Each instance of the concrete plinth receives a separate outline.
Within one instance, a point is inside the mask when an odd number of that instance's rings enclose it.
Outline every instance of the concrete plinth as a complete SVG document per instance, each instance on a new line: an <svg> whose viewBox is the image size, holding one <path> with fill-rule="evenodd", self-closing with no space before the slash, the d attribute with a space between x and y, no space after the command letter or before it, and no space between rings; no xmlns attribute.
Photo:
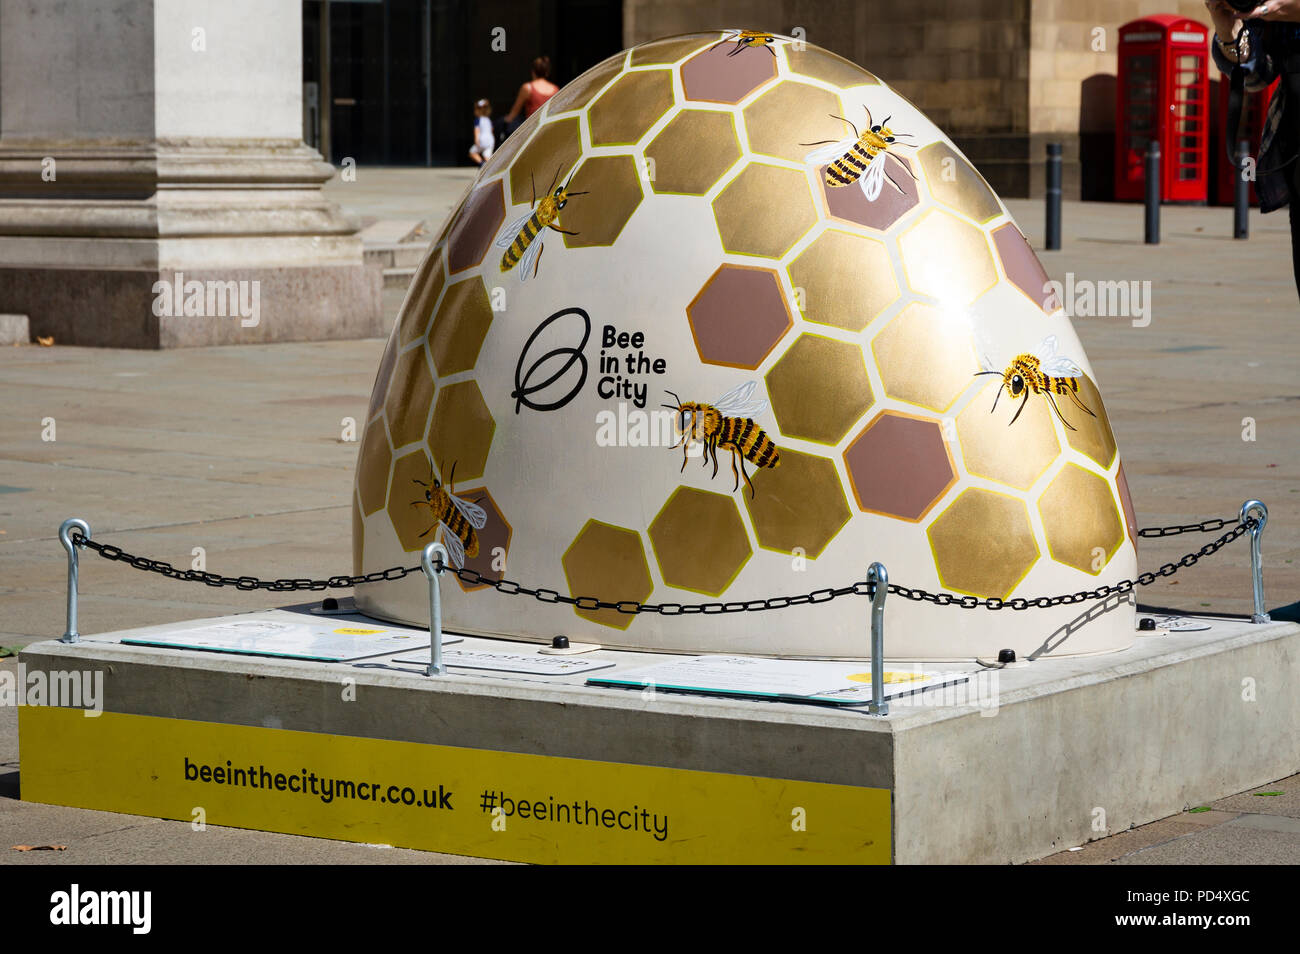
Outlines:
<svg viewBox="0 0 1300 954"><path fill-rule="evenodd" d="M1140 637L1130 650L1086 658L1045 659L979 676L977 696L952 692L895 706L886 718L844 709L588 687L585 674L547 677L462 670L437 678L391 656L342 665L125 645L119 640L177 630L176 625L28 646L19 660L51 686L71 672L102 673L101 714L87 718L75 708L25 706L20 712L23 799L190 820L198 805L208 823L531 861L818 861L1008 863L1035 859L1293 773L1300 767L1300 698L1292 691L1300 672L1300 625L1213 620L1207 631ZM308 794L293 787L308 776L353 782L350 796ZM470 637L455 648L537 653L533 645ZM625 669L668 657L601 650L591 656ZM662 820L665 832L630 820L643 808ZM264 775L267 784L229 781L233 769ZM306 620L302 608L258 615L280 620ZM595 807L595 825L573 820ZM439 805L419 807L430 792L439 793ZM604 826L600 811L625 812ZM372 621L344 615L340 626ZM409 784L416 809L402 797Z"/></svg>

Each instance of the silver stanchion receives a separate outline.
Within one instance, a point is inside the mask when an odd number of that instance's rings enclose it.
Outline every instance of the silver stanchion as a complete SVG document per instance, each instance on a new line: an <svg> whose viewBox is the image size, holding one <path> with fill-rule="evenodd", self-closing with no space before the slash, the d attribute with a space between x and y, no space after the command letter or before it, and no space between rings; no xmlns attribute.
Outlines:
<svg viewBox="0 0 1300 954"><path fill-rule="evenodd" d="M441 605L440 596L439 571L448 564L448 552L442 543L431 543L422 551L421 564L429 583L431 659L426 675L433 676L446 674L446 668L443 662ZM436 565L434 561L435 554L438 558Z"/></svg>
<svg viewBox="0 0 1300 954"><path fill-rule="evenodd" d="M1243 503L1240 513L1240 518L1243 523L1253 512L1258 516L1258 524L1251 529L1251 557L1254 610L1251 622L1258 623L1272 622L1265 608L1262 572L1261 537L1268 518L1267 508L1260 500L1252 499Z"/></svg>
<svg viewBox="0 0 1300 954"><path fill-rule="evenodd" d="M64 521L60 527L58 534L59 539L68 554L67 609L66 631L59 641L67 643L75 643L80 641L77 618L78 614L78 555L77 548L71 537L71 529L79 529L86 540L91 539L91 531L87 522L79 518L71 518Z"/></svg>
<svg viewBox="0 0 1300 954"><path fill-rule="evenodd" d="M884 645L884 605L888 589L888 575L884 565L876 561L868 568L867 581L874 584L871 607L871 670L872 700L869 706L869 712L878 715L887 715L889 710L888 704L884 698L884 672L883 667Z"/></svg>

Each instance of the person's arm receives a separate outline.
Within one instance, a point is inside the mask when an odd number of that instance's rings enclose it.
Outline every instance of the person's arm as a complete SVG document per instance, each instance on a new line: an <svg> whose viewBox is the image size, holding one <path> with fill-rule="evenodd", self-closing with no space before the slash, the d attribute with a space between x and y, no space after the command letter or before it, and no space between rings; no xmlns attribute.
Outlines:
<svg viewBox="0 0 1300 954"><path fill-rule="evenodd" d="M1240 14L1222 0L1206 0L1206 5L1214 24L1215 35L1211 44L1212 58L1223 73L1230 73L1239 62L1245 72L1245 88L1252 91L1266 88L1279 76L1276 64L1263 48L1262 39L1267 25L1256 21L1263 19L1278 19L1293 16L1300 18L1300 0L1272 0L1247 14Z"/></svg>
<svg viewBox="0 0 1300 954"><path fill-rule="evenodd" d="M529 83L521 84L520 89L514 104L510 112L503 118L507 122L513 122L524 107L529 97Z"/></svg>

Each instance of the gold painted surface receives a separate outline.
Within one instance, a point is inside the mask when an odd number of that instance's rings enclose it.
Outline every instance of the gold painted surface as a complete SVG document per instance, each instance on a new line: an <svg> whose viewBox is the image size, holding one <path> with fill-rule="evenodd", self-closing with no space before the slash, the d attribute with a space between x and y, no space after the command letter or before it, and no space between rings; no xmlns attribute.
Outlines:
<svg viewBox="0 0 1300 954"><path fill-rule="evenodd" d="M1077 430L1066 430L1067 439L1073 448L1089 457L1104 468L1108 468L1114 459L1116 451L1116 444L1100 394L1090 377L1083 375L1078 379L1079 387L1078 397L1096 416L1090 416L1075 406L1068 397L1056 396L1062 414Z"/></svg>
<svg viewBox="0 0 1300 954"><path fill-rule="evenodd" d="M780 466L770 469L764 468L752 475L754 497L742 495L760 546L785 553L801 548L806 558L815 559L848 521L851 515L840 479L832 460L790 449L781 449Z"/></svg>
<svg viewBox="0 0 1300 954"><path fill-rule="evenodd" d="M635 159L629 155L588 157L573 176L572 189L591 193L571 199L560 215L560 226L579 234L561 236L569 248L612 245L644 197Z"/></svg>
<svg viewBox="0 0 1300 954"><path fill-rule="evenodd" d="M372 390L367 415L367 420L373 419L382 407L386 399L393 370L396 362L397 342L399 327L396 323L389 336L380 360Z"/></svg>
<svg viewBox="0 0 1300 954"><path fill-rule="evenodd" d="M481 278L475 277L451 285L438 309L437 316L430 333L429 346L437 375L447 376L473 368L493 317L486 289Z"/></svg>
<svg viewBox="0 0 1300 954"><path fill-rule="evenodd" d="M917 153L931 192L937 200L980 223L985 223L1003 211L995 195L982 176L970 163L947 144L940 141L921 148Z"/></svg>
<svg viewBox="0 0 1300 954"><path fill-rule="evenodd" d="M700 110L682 110L670 121L645 149L647 159L653 162L651 184L656 193L704 195L740 157L741 153L736 134L734 118L731 113Z"/></svg>
<svg viewBox="0 0 1300 954"><path fill-rule="evenodd" d="M673 63L692 53L718 42L723 34L696 34L655 40L632 49L630 65L635 66L667 64Z"/></svg>
<svg viewBox="0 0 1300 954"><path fill-rule="evenodd" d="M752 554L745 528L732 496L683 486L675 491L649 526L648 533L664 582L670 586L715 596L723 594Z"/></svg>
<svg viewBox="0 0 1300 954"><path fill-rule="evenodd" d="M645 601L654 590L640 534L634 531L589 519L561 558L570 596L579 597L584 596L613 601ZM637 616L608 609L585 610L574 607L577 615L594 623L626 631Z"/></svg>
<svg viewBox="0 0 1300 954"><path fill-rule="evenodd" d="M401 546L408 552L419 550L437 539L437 527L430 508L425 502L425 487L416 481L431 484L436 474L432 469L427 452L422 448L398 458L394 464L388 499L387 512Z"/></svg>
<svg viewBox="0 0 1300 954"><path fill-rule="evenodd" d="M1031 403L1041 402L1043 406L1027 407L1013 426L1008 424L1015 411L1003 410L1011 398L1002 393L997 414L990 413L998 390L1003 385L1000 378L990 376L983 379L986 383L956 419L956 428L967 472L989 478L1026 491L1047 469L1061 452L1051 413L1045 398L1030 396ZM1013 409L1019 402L1012 402Z"/></svg>
<svg viewBox="0 0 1300 954"><path fill-rule="evenodd" d="M763 93L742 111L751 151L799 162L815 147L801 144L825 140L839 140L845 137L845 126L841 121L834 119L832 115L844 115L839 96L817 87L793 81L784 81Z"/></svg>
<svg viewBox="0 0 1300 954"><path fill-rule="evenodd" d="M1135 548L1138 546L1137 525L1134 507L1132 501L1131 494L1122 462L1117 470L1116 479L1116 485L1125 519L1127 533Z"/></svg>
<svg viewBox="0 0 1300 954"><path fill-rule="evenodd" d="M894 398L940 412L945 411L970 384L978 365L968 325L962 315L915 302L892 319L873 341L872 348L886 394Z"/></svg>
<svg viewBox="0 0 1300 954"><path fill-rule="evenodd" d="M861 347L812 334L802 334L786 351L767 374L766 381L773 413L783 435L834 445L842 439L855 422L867 412L874 400Z"/></svg>
<svg viewBox="0 0 1300 954"><path fill-rule="evenodd" d="M729 252L776 258L780 258L817 220L806 176L800 171L755 162L747 166L713 201L712 207L724 248Z"/></svg>
<svg viewBox="0 0 1300 954"><path fill-rule="evenodd" d="M423 336L428 329L431 317L445 280L443 247L439 246L424 257L412 279L410 290L397 324L400 337L400 345L404 346Z"/></svg>
<svg viewBox="0 0 1300 954"><path fill-rule="evenodd" d="M434 390L434 385L425 354L425 348L421 345L397 357L385 408L391 438L396 449L422 438Z"/></svg>
<svg viewBox="0 0 1300 954"><path fill-rule="evenodd" d="M511 203L527 205L533 200L535 186L537 199L544 196L553 180L557 185L565 182L581 155L578 117L547 123L520 153L510 170ZM507 212L508 221L513 221L521 212Z"/></svg>
<svg viewBox="0 0 1300 954"><path fill-rule="evenodd" d="M796 291L796 301L802 300L802 314L806 320L855 332L860 331L877 315L895 301L900 292L888 251L883 242L832 229L822 233L789 266L791 285Z"/></svg>
<svg viewBox="0 0 1300 954"><path fill-rule="evenodd" d="M625 74L599 96L587 113L592 146L630 144L636 143L645 133L673 104L672 70L650 70Z"/></svg>
<svg viewBox="0 0 1300 954"><path fill-rule="evenodd" d="M454 463L456 486L482 476L495 430L495 423L475 381L465 381L440 389L429 432L428 445L439 471L450 475Z"/></svg>
<svg viewBox="0 0 1300 954"><path fill-rule="evenodd" d="M908 283L917 291L935 298L945 305L965 306L996 283L997 275L987 237L983 231L943 211L934 209L927 212L898 239Z"/></svg>
<svg viewBox="0 0 1300 954"><path fill-rule="evenodd" d="M364 524L359 507L354 495L352 511L352 556L353 564L352 575L359 575L363 573L364 547Z"/></svg>
<svg viewBox="0 0 1300 954"><path fill-rule="evenodd" d="M384 508L392 453L382 419L377 419L367 425L359 450L357 470L357 484L361 503L365 516Z"/></svg>
<svg viewBox="0 0 1300 954"><path fill-rule="evenodd" d="M612 79L622 70L625 59L625 53L620 53L605 60L583 73L559 90L546 104L547 116L553 116L583 107Z"/></svg>
<svg viewBox="0 0 1300 954"><path fill-rule="evenodd" d="M927 532L941 582L947 589L984 598L1008 598L1039 557L1039 551L1033 536L1025 503L1019 498L978 488L970 488L963 492L931 525Z"/></svg>
<svg viewBox="0 0 1300 954"><path fill-rule="evenodd" d="M1071 462L1051 482L1040 498L1038 505L1052 559L1096 576L1120 547L1125 532L1110 485L1106 480Z"/></svg>
<svg viewBox="0 0 1300 954"><path fill-rule="evenodd" d="M875 76L848 60L821 48L806 44L803 51L796 50L792 45L787 43L783 48L788 64L793 72L821 80L843 88L880 83Z"/></svg>

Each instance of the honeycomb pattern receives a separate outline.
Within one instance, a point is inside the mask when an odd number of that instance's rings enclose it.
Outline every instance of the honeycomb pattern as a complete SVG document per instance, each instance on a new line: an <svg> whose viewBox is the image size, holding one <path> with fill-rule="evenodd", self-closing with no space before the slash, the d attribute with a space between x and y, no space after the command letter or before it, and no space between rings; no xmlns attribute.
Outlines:
<svg viewBox="0 0 1300 954"><path fill-rule="evenodd" d="M752 555L751 546L733 496L689 487L678 487L650 524L648 533L662 578L667 585L717 597L726 589Z"/></svg>
<svg viewBox="0 0 1300 954"><path fill-rule="evenodd" d="M706 45L712 45L712 41L705 41L699 34L655 40L641 45L633 49L630 62L632 66L660 65L673 63Z"/></svg>
<svg viewBox="0 0 1300 954"><path fill-rule="evenodd" d="M453 274L480 264L504 222L505 212L502 187L499 180L472 192L450 233L448 240L448 267Z"/></svg>
<svg viewBox="0 0 1300 954"><path fill-rule="evenodd" d="M593 146L632 144L638 141L648 130L673 104L672 70L650 70L625 74L601 94L588 113L591 139Z"/></svg>
<svg viewBox="0 0 1300 954"><path fill-rule="evenodd" d="M398 356L395 366L385 408L394 449L419 440L423 437L425 423L433 396L434 386L423 347L416 347Z"/></svg>
<svg viewBox="0 0 1300 954"><path fill-rule="evenodd" d="M562 236L567 247L578 248L612 245L644 197L635 159L629 156L603 156L586 159L574 175L572 187L575 191L587 191L590 195L575 197L562 212L562 226L578 234Z"/></svg>
<svg viewBox="0 0 1300 954"><path fill-rule="evenodd" d="M487 489L464 492L458 491L458 495L482 507L486 515L486 521L483 528L476 530L479 546L478 556L465 558L464 566L491 580L499 580L505 577L511 537L513 532L512 527ZM487 588L488 584L484 583L470 585L460 578L455 577L463 591L470 592Z"/></svg>
<svg viewBox="0 0 1300 954"><path fill-rule="evenodd" d="M1071 462L1052 481L1040 499L1039 506L1050 554L1054 559L1087 573L1097 575L1122 544L1125 532L1110 486L1105 480Z"/></svg>
<svg viewBox="0 0 1300 954"><path fill-rule="evenodd" d="M973 301L997 282L997 275L990 252L987 237L983 231L946 212L936 209L928 212L898 240L903 254L908 281L913 289L950 305L966 305Z"/></svg>
<svg viewBox="0 0 1300 954"><path fill-rule="evenodd" d="M368 408L367 419L372 419L382 406L388 392L389 386L397 355L397 340L402 327L400 323L394 327L388 339L380 360L375 379Z"/></svg>
<svg viewBox="0 0 1300 954"><path fill-rule="evenodd" d="M942 584L950 590L983 598L1007 599L1037 560L1040 552L1034 538L1025 503L1016 497L979 488L971 488L962 492L932 524L927 532Z"/></svg>
<svg viewBox="0 0 1300 954"><path fill-rule="evenodd" d="M795 170L756 162L748 165L713 201L713 210L724 249L732 253L781 258L817 220L805 174Z"/></svg>
<svg viewBox="0 0 1300 954"><path fill-rule="evenodd" d="M1125 519L1127 533L1135 548L1138 544L1136 515L1123 465L1121 464L1118 469L1116 477L1116 484Z"/></svg>
<svg viewBox="0 0 1300 954"><path fill-rule="evenodd" d="M648 168L653 170L650 181L655 192L694 195L704 195L741 156L740 146L736 138L735 121L729 113L701 110L683 110L664 127L646 149ZM701 141L711 142L711 147L703 152L698 148Z"/></svg>
<svg viewBox="0 0 1300 954"><path fill-rule="evenodd" d="M899 292L888 249L884 242L831 228L818 236L788 267L792 287L803 291L797 294L805 320L836 327L852 332L859 332L897 299Z"/></svg>
<svg viewBox="0 0 1300 954"><path fill-rule="evenodd" d="M812 334L803 334L793 343L767 374L766 380L773 413L783 435L835 445L865 413L872 404L873 396L860 346Z"/></svg>
<svg viewBox="0 0 1300 954"><path fill-rule="evenodd" d="M650 575L643 544L639 532L589 519L561 557L570 596L596 596L601 599L645 601L654 588ZM575 614L591 622L625 631L637 617L607 609L588 610L575 607Z"/></svg>
<svg viewBox="0 0 1300 954"><path fill-rule="evenodd" d="M383 508L386 500L388 474L392 459L392 453L382 420L376 420L367 425L359 450L357 472L357 485L362 511L367 516Z"/></svg>
<svg viewBox="0 0 1300 954"><path fill-rule="evenodd" d="M915 522L922 518L957 480L955 468L938 423L929 419L907 416L897 412L885 411L872 420L853 440L844 452L844 459L858 505L861 510Z"/></svg>
<svg viewBox="0 0 1300 954"><path fill-rule="evenodd" d="M473 277L451 285L439 308L429 339L429 348L437 374L447 376L473 368L494 315L481 277Z"/></svg>
<svg viewBox="0 0 1300 954"><path fill-rule="evenodd" d="M1091 416L1074 406L1068 398L1057 401L1063 415L1076 429L1066 431L1068 443L1076 450L1092 459L1103 468L1109 468L1116 455L1117 447L1100 394L1090 377L1084 375L1078 378L1079 387L1078 398L1096 416Z"/></svg>
<svg viewBox="0 0 1300 954"><path fill-rule="evenodd" d="M783 82L762 94L742 110L751 150L756 153L799 162L812 147L801 144L842 138L842 123L831 117L843 114L839 97L818 87L795 82Z"/></svg>
<svg viewBox="0 0 1300 954"><path fill-rule="evenodd" d="M626 54L621 53L605 60L585 72L558 91L546 104L547 116L554 116L584 107L616 76L622 71ZM508 145L513 135L505 140Z"/></svg>
<svg viewBox="0 0 1300 954"><path fill-rule="evenodd" d="M546 194L550 183L567 181L569 172L574 168L582 154L579 118L558 119L542 126L521 152L510 170L511 201L515 204L528 204ZM506 140L519 134L522 128Z"/></svg>
<svg viewBox="0 0 1300 954"><path fill-rule="evenodd" d="M799 549L808 559L816 559L850 518L851 514L834 462L828 458L808 454L785 447L781 452L781 465L776 468L759 470L753 477L754 496L742 495L759 544L763 548L792 554Z"/></svg>
<svg viewBox="0 0 1300 954"><path fill-rule="evenodd" d="M437 475L425 450L421 448L398 458L394 463L388 496L387 513L403 550L408 552L420 550L437 539L437 529L429 508L425 503L425 484L430 484Z"/></svg>
<svg viewBox="0 0 1300 954"><path fill-rule="evenodd" d="M990 413L996 393L1003 386L1000 378L989 377L976 396L957 417L956 426L966 469L969 473L989 478L1022 490L1028 490L1059 456L1060 446L1050 412L1046 407L1035 409L1043 413L1031 413L1027 407L1013 427L1008 425L1011 414L994 415ZM1004 393L1002 404L1008 398Z"/></svg>
<svg viewBox="0 0 1300 954"><path fill-rule="evenodd" d="M775 272L762 268L724 264L714 274L686 308L697 351L703 362L752 370L760 364L792 326L793 321Z"/></svg>
<svg viewBox="0 0 1300 954"><path fill-rule="evenodd" d="M440 388L429 432L428 446L440 471L449 473L454 463L456 480L461 482L482 477L496 425L476 382L466 381Z"/></svg>
<svg viewBox="0 0 1300 954"><path fill-rule="evenodd" d="M443 268L443 247L436 247L427 254L421 262L413 279L410 290L411 300L409 307L413 319L396 327L400 346L404 347L425 335L429 328L434 307L443 288L445 279Z"/></svg>
<svg viewBox="0 0 1300 954"><path fill-rule="evenodd" d="M946 411L971 382L972 368L978 365L967 324L960 315L918 303L910 305L890 322L873 340L872 349L888 396L939 412Z"/></svg>
<svg viewBox="0 0 1300 954"><path fill-rule="evenodd" d="M882 231L888 230L905 215L919 204L920 199L918 186L908 164L891 152L886 161L886 173L890 179L883 184L879 197L869 202L859 184L837 187L827 187L823 180L824 166L818 170L818 181L822 183L820 191L827 208L829 215L847 222Z"/></svg>
<svg viewBox="0 0 1300 954"><path fill-rule="evenodd" d="M735 50L735 43L724 41L693 56L681 65L681 78L686 98L690 100L736 104L758 88L777 76L776 58L764 49L747 49L730 56Z"/></svg>
<svg viewBox="0 0 1300 954"><path fill-rule="evenodd" d="M1062 306L1054 290L1048 286L1049 277L1022 234L1014 224L1009 223L992 231L994 243L1007 276L1027 297L1049 315Z"/></svg>
<svg viewBox="0 0 1300 954"><path fill-rule="evenodd" d="M787 62L792 72L823 81L844 88L880 84L875 76L856 64L835 54L806 45L802 50L788 45L784 51Z"/></svg>
<svg viewBox="0 0 1300 954"><path fill-rule="evenodd" d="M935 142L920 149L917 154L932 194L940 202L982 224L1000 215L1002 211L1001 205L986 181L963 156L945 142Z"/></svg>

